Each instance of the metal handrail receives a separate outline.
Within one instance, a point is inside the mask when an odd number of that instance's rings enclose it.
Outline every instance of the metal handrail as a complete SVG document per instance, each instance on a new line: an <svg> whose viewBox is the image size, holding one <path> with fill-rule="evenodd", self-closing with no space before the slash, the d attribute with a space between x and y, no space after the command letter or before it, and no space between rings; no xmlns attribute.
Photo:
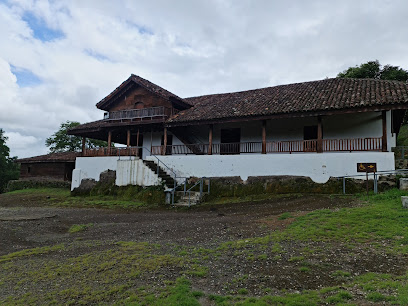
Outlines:
<svg viewBox="0 0 408 306"><path fill-rule="evenodd" d="M177 174L169 167L156 156L158 155L153 154L148 148L144 147L142 147L142 148L147 150L150 154L156 158L158 162L157 172L159 175L160 162L169 170L174 174L174 185L172 189L170 189L170 191L172 195L172 204L174 207L175 196L175 192L178 187L182 184L178 185L177 180L177 178L182 179L184 178L184 192L186 192L187 177L177 176Z"/></svg>
<svg viewBox="0 0 408 306"><path fill-rule="evenodd" d="M378 193L378 180L377 178L379 174L396 174L401 172L404 173L408 173L408 169L396 169L394 170L386 170L378 171L371 173L366 173L354 175L350 175L334 177L338 179L342 179L343 187L343 194L346 194L346 178L363 177L373 176L374 184L374 193Z"/></svg>
<svg viewBox="0 0 408 306"><path fill-rule="evenodd" d="M199 184L200 184L200 199L202 198L203 188L204 179L208 179L209 180L208 187L208 195L210 192L210 179L205 177L201 177L199 181L198 181L191 187L186 191L185 189L184 192L184 196L188 191L189 196L188 201L188 207L192 206L191 205L191 190ZM173 204L174 206L174 203Z"/></svg>

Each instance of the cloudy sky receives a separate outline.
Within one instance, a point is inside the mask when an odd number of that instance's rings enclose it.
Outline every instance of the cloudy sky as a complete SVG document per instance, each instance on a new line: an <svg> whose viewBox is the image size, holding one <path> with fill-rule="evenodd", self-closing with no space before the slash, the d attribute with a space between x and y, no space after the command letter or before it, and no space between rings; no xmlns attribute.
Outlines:
<svg viewBox="0 0 408 306"><path fill-rule="evenodd" d="M8 143L13 156L25 157L47 153L44 140L55 132L61 123L69 120L83 123L103 118L103 114L94 105L133 73L141 76L182 97L205 94L236 91L333 77L350 66L377 59L382 63L396 65L408 70L408 1L402 0L333 1L213 0L122 0L34 1L30 0L12 1L0 0L0 126L9 138Z"/></svg>

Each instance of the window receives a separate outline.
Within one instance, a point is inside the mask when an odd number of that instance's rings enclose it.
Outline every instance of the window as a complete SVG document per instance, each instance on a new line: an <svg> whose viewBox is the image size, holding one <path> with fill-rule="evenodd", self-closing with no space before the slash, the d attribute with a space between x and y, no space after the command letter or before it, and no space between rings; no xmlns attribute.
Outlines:
<svg viewBox="0 0 408 306"><path fill-rule="evenodd" d="M140 101L138 101L134 103L134 108L136 109L140 109L144 108L144 103Z"/></svg>

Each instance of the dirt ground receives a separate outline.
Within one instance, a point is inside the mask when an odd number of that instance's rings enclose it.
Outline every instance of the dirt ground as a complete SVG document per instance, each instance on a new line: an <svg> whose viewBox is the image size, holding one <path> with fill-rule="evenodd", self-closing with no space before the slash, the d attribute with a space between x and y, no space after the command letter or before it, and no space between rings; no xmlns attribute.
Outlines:
<svg viewBox="0 0 408 306"><path fill-rule="evenodd" d="M35 207L35 202L26 203L24 197L8 199L0 196L0 256L6 254L24 249L63 243L69 243L80 237L85 240L128 241L139 241L163 244L168 243L175 243L185 245L198 245L202 247L209 247L223 242L245 238L262 236L274 229L278 229L287 225L291 220L278 220L277 216L286 212L295 212L294 217L303 214L307 211L325 208L343 207L353 205L351 199L333 199L327 196L309 196L280 198L259 203L249 203L218 205L197 207L191 210L158 209L152 210L142 209L134 211L123 210L76 208ZM94 224L88 230L75 236L69 234L68 229L75 224L90 224Z"/></svg>
<svg viewBox="0 0 408 306"><path fill-rule="evenodd" d="M60 244L73 245L79 241L93 241L106 242L107 247L120 241L147 242L164 246L161 252L174 253L175 246L180 249L216 248L225 242L255 237L262 237L274 231L286 228L297 217L313 210L326 208L335 209L360 205L354 198L309 195L278 197L261 202L219 205L205 205L188 210L167 208L127 210L45 207L32 200L28 201L22 196L7 197L0 195L0 256L26 249ZM226 295L237 291L244 285L250 295L261 296L267 287L270 294L283 289L295 292L306 289L315 289L342 284L344 278L332 275L337 271L350 271L351 275L358 275L369 272L404 274L408 265L407 258L390 255L369 245L352 248L344 244L325 242L305 242L288 241L279 243L284 250L283 254L274 253L272 244L263 249L258 246L248 246L238 251L232 248L224 251L215 256L202 259L201 263L209 269L205 277L197 277L193 287L208 294ZM72 234L68 231L73 224L93 224L87 230ZM67 254L49 256L70 256L78 256L89 251L82 248L75 249L71 248ZM174 268L160 272L165 278L172 279L181 273ZM157 276L150 274L139 280L141 285ZM307 261L301 259L297 262L296 257L302 258L305 250L313 251L307 255ZM260 259L265 249L271 257L266 260ZM292 217L284 219L278 217L289 212ZM10 287L3 297L14 293ZM309 273L304 273L301 269L309 269Z"/></svg>

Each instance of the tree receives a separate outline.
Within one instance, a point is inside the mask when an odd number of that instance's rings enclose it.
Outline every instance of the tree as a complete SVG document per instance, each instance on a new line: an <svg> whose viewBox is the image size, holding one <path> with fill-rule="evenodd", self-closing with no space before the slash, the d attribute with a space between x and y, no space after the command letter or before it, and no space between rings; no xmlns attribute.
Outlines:
<svg viewBox="0 0 408 306"><path fill-rule="evenodd" d="M378 60L373 61L369 61L358 66L354 67L349 67L346 71L341 72L336 76L339 78L363 78L380 79L387 80L408 81L408 71L401 68L397 66L386 65L382 67Z"/></svg>
<svg viewBox="0 0 408 306"><path fill-rule="evenodd" d="M51 137L47 138L45 143L52 153L61 152L70 152L81 151L82 147L82 138L78 136L70 135L66 134L68 130L77 126L81 123L74 121L67 121L61 124L59 130L52 135ZM100 147L107 147L107 142L100 140L95 140L87 138L86 143L87 147L91 148Z"/></svg>
<svg viewBox="0 0 408 306"><path fill-rule="evenodd" d="M19 175L19 171L18 164L14 163L17 157L10 157L10 150L6 143L8 139L4 134L4 130L0 128L0 193L2 193L6 187L8 182L14 179L18 179Z"/></svg>

